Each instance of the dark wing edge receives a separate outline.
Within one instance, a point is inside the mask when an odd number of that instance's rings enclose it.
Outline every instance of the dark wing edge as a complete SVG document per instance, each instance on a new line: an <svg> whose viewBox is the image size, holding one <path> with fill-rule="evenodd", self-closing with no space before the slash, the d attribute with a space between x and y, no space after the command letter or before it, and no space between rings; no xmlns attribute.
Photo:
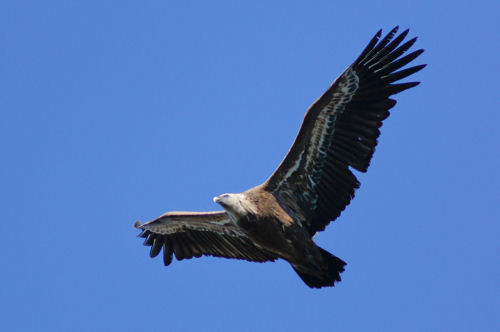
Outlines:
<svg viewBox="0 0 500 332"><path fill-rule="evenodd" d="M179 260L188 259L204 255L209 256L240 259L256 262L274 261L277 257L252 242L242 230L235 226L224 211L216 211L214 212L169 212L152 221L143 224L136 222L133 226L143 231L137 236L145 238L144 245L151 246L150 257L156 257L163 250L163 260L166 267L172 262L173 255Z"/></svg>
<svg viewBox="0 0 500 332"><path fill-rule="evenodd" d="M359 188L359 182L351 171L350 167L362 172L366 172L376 147L382 123L389 115L389 111L396 103L390 96L415 86L421 82L394 83L423 69L427 65L419 65L399 70L420 55L424 51L420 49L401 57L415 42L417 37L401 44L410 30L404 31L393 39L398 29L397 26L380 40L381 30L374 36L355 62L344 71L324 94L309 107L295 141L281 164L265 183L266 189L271 192L284 204L287 211L305 222L311 235L324 229L329 222L337 218L354 196L355 189Z"/></svg>

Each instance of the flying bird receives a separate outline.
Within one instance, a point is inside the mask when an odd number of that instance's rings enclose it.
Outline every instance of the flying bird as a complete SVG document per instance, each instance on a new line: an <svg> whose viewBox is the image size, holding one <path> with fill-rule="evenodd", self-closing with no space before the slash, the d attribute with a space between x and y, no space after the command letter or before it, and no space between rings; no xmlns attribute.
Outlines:
<svg viewBox="0 0 500 332"><path fill-rule="evenodd" d="M415 43L416 38L403 42L409 31L405 31L394 37L399 27L395 27L383 39L381 30L374 36L358 58L335 80L325 93L308 108L297 136L286 156L275 171L265 182L242 193L224 194L212 199L224 209L212 212L168 212L154 220L143 224L136 222L134 226L142 230L139 236L145 238L144 245L151 246L150 256L155 257L163 250L163 262L167 266L172 262L173 254L179 260L205 255L241 259L254 262L274 261L281 258L289 262L300 277L309 287L316 288L331 286L341 280L340 273L344 271L345 262L315 244L312 237L338 217L350 202L360 184L351 169L366 172L375 149L383 120L389 116L389 110L397 103L391 96L417 85L420 82L394 83L421 70L425 64L401 69L420 55L423 49L401 56Z"/></svg>

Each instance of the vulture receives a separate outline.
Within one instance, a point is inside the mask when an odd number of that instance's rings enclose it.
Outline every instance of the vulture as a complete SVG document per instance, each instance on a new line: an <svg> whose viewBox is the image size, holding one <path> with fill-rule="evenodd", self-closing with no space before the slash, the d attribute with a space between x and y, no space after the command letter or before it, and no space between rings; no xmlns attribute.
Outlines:
<svg viewBox="0 0 500 332"><path fill-rule="evenodd" d="M410 30L405 31L396 36L399 27L395 27L381 39L382 30L378 31L358 57L307 110L297 136L282 162L274 172L264 183L240 193L223 194L212 199L224 209L211 212L168 212L153 220L142 224L138 221L133 225L141 231L139 237L145 238L144 245L150 246L150 256L155 257L163 250L163 261L166 266L172 263L173 255L180 260L206 255L258 262L274 261L280 259L287 260L305 284L312 288L332 286L341 280L340 274L344 271L345 262L314 243L313 236L337 218L354 197L355 190L361 185L351 170L366 172L375 149L383 121L389 116L389 111L397 103L391 96L418 85L420 82L396 83L422 69L426 65L418 65L401 69L423 53L423 48L402 56L415 44L416 38L403 42Z"/></svg>

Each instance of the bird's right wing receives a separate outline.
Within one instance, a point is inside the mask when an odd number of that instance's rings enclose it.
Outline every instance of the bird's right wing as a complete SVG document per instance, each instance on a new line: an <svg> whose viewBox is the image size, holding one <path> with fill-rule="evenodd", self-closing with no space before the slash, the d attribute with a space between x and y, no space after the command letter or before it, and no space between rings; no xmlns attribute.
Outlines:
<svg viewBox="0 0 500 332"><path fill-rule="evenodd" d="M145 238L144 245L151 246L150 256L154 257L158 255L163 247L163 259L166 266L171 263L173 254L180 260L204 255L220 257L241 259L258 262L273 261L279 257L267 251L251 240L238 226L233 223L224 210L214 212L169 212L152 221L143 224L136 222L134 226L142 230L139 236Z"/></svg>

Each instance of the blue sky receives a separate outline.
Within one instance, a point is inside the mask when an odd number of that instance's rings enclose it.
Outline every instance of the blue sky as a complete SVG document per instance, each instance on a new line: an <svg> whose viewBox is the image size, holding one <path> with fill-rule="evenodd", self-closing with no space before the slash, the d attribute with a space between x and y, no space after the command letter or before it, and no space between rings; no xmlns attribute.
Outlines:
<svg viewBox="0 0 500 332"><path fill-rule="evenodd" d="M498 172L500 165L499 33L499 1L382 1L374 2L302 1L248 2L244 5L231 1L4 1L0 6L0 145L3 158L0 164L1 237L0 329L7 331L147 331L500 331L500 183ZM315 238L318 244L349 263L338 287L312 290L305 286L286 262L260 264L204 257L163 266L160 258L151 260L132 226L135 220L147 221L169 210L216 210L212 197L225 192L239 192L263 182L281 161L294 138L306 109L352 61L380 27L386 31L398 24L420 38L415 46L427 50L415 63L428 63L428 67L413 77L423 84L398 96L398 104L384 124L380 142L368 173L357 175L362 184L353 202L336 222Z"/></svg>

